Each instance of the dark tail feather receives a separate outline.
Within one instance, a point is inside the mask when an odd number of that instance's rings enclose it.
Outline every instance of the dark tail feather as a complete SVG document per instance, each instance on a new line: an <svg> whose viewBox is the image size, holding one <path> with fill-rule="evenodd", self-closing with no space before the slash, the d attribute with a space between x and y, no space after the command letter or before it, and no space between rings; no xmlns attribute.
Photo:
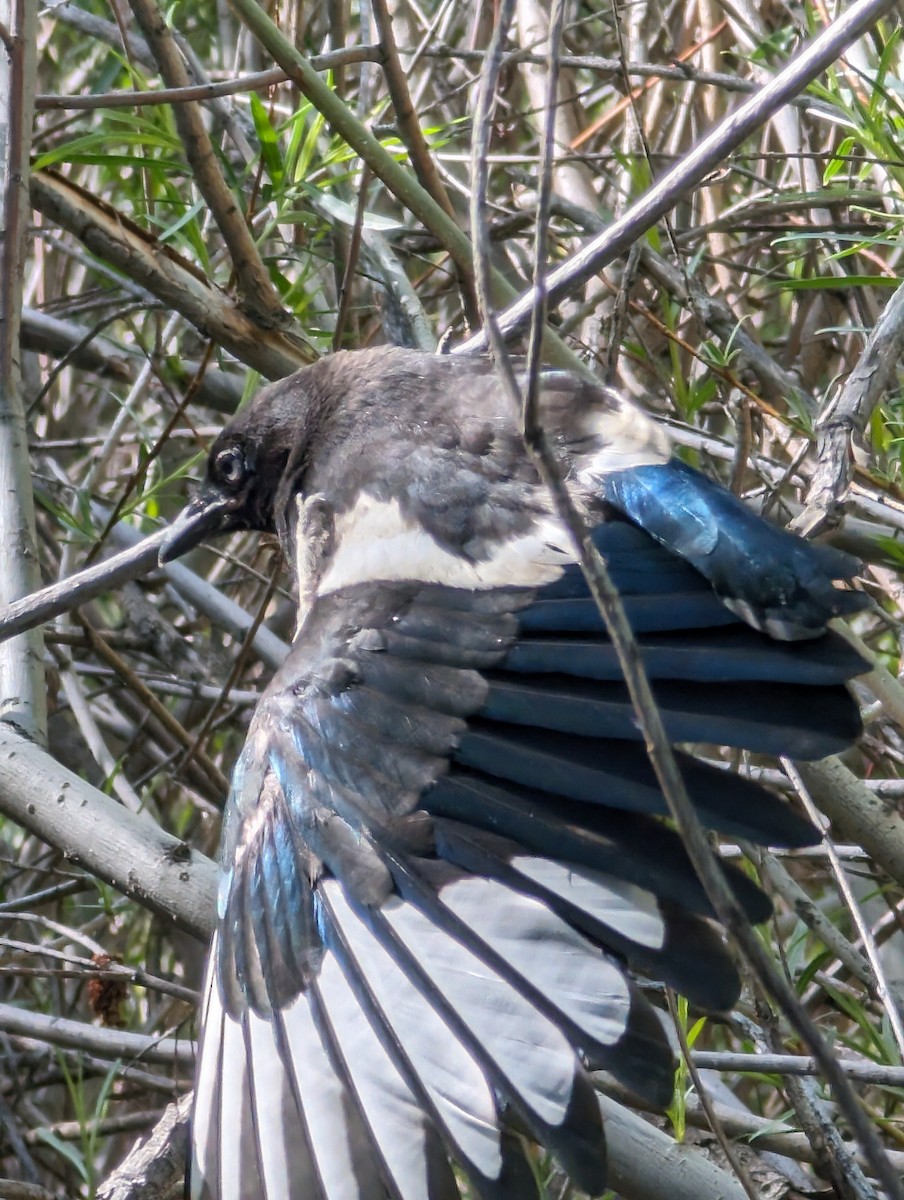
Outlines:
<svg viewBox="0 0 904 1200"><path fill-rule="evenodd" d="M638 467L611 474L600 482L605 499L662 544L704 574L724 603L751 625L780 640L791 641L819 636L832 618L861 610L869 601L863 593L838 590L832 581L852 579L859 566L856 560L832 548L813 545L763 520L725 489L675 458L663 465Z"/></svg>

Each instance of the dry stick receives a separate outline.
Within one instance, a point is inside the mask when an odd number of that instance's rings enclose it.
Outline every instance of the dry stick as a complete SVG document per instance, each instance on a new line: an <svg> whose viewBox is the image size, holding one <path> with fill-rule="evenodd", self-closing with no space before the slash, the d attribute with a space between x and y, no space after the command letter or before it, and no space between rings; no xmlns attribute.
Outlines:
<svg viewBox="0 0 904 1200"><path fill-rule="evenodd" d="M451 220L456 218L451 201L424 136L409 91L406 73L402 66L393 32L392 23L386 0L372 0L372 12L384 53L383 71L401 138L407 148L412 167L422 187ZM471 319L476 311L476 298L473 293L472 273L459 270L458 276L466 311Z"/></svg>
<svg viewBox="0 0 904 1200"><path fill-rule="evenodd" d="M386 0L372 0L373 17L384 53L383 72L395 114L396 123L421 187L454 222L455 211L420 126L420 121L414 107L406 73L403 69L393 33L393 23ZM477 311L477 296L475 296L471 272L459 270L457 274L467 317L472 321Z"/></svg>
<svg viewBox="0 0 904 1200"><path fill-rule="evenodd" d="M174 1063L191 1067L196 1053L189 1041L122 1032L67 1019L27 1011L12 1005L0 1004L0 1031L17 1036L31 1037L59 1045L88 1051L108 1059L140 1060L147 1064L170 1065ZM804 1077L817 1074L820 1068L811 1057L793 1055L692 1051L691 1058L698 1069L755 1074L775 1074ZM851 1060L840 1060L839 1065L850 1078L874 1086L901 1087L904 1083L904 1068L883 1066ZM214 894L211 889L210 908L212 921Z"/></svg>
<svg viewBox="0 0 904 1200"><path fill-rule="evenodd" d="M373 15L384 56L384 74L400 135L408 151L412 166L422 187L447 214L450 218L454 217L453 208L422 131L418 117L414 110L405 72L401 64L386 0L372 0Z"/></svg>
<svg viewBox="0 0 904 1200"><path fill-rule="evenodd" d="M353 299L355 278L359 263L367 204L368 189L371 178L370 170L364 164L359 178L355 217L346 249L344 268L339 289L338 307L331 346L332 350L336 351L342 348L346 323Z"/></svg>
<svg viewBox="0 0 904 1200"><path fill-rule="evenodd" d="M123 683L137 698L151 716L155 718L176 743L190 753L190 757L197 762L209 781L224 799L229 789L229 782L214 762L200 750L195 739L157 698L126 662L84 618L81 623L94 653L112 669Z"/></svg>
<svg viewBox="0 0 904 1200"><path fill-rule="evenodd" d="M150 910L205 940L211 934L215 917L215 898L219 872L216 864L178 838L166 833L144 814L133 814L70 771L6 722L0 722L0 812L59 850L70 863L102 879Z"/></svg>
<svg viewBox="0 0 904 1200"><path fill-rule="evenodd" d="M709 294L697 279L691 278L660 255L646 241L638 244L642 265L653 280L681 305L692 304L695 312L706 328L738 352L739 358L756 376L767 398L776 401L790 396L797 397L810 409L813 405L812 397L801 392L799 381L792 372L782 368L745 327L742 320L723 298ZM551 212L566 219L588 233L597 234L606 229L606 222L598 215L555 194L551 199ZM648 317L648 310L638 306L637 311Z"/></svg>
<svg viewBox="0 0 904 1200"><path fill-rule="evenodd" d="M832 823L844 839L861 845L873 861L892 879L904 884L904 829L896 806L870 790L835 756L816 762L795 764L795 768L821 811Z"/></svg>
<svg viewBox="0 0 904 1200"><path fill-rule="evenodd" d="M137 544L105 560L9 605L0 613L0 639L10 638L22 631L33 628L77 607L104 592L148 573L157 563L159 552L167 531L162 529Z"/></svg>
<svg viewBox="0 0 904 1200"><path fill-rule="evenodd" d="M757 1074L778 1074L792 1076L805 1076L818 1074L820 1069L814 1058L799 1055L710 1051L692 1051L691 1056L698 1069L712 1069L724 1072L735 1072ZM904 1067L879 1065L871 1062L846 1059L838 1059L839 1068L850 1078L866 1084L893 1087L904 1087Z"/></svg>
<svg viewBox="0 0 904 1200"><path fill-rule="evenodd" d="M650 76L642 86L632 90L604 112L571 141L569 149L577 150L588 140L601 132L627 109L634 106L643 97L644 93L661 82L661 77ZM708 31L703 38L685 49L674 61L680 63L685 63L709 43L719 36L728 24L727 19L720 22L715 28ZM625 62L618 72L627 78L630 73Z"/></svg>
<svg viewBox="0 0 904 1200"><path fill-rule="evenodd" d="M89 1119L87 1122L78 1120L52 1122L38 1129L30 1129L25 1132L24 1138L26 1145L39 1145L46 1144L46 1132L63 1141L82 1141L85 1137L87 1129L96 1137L106 1137L148 1129L158 1118L159 1108L147 1111L127 1112L113 1116Z"/></svg>
<svg viewBox="0 0 904 1200"><path fill-rule="evenodd" d="M181 399L176 400L171 413L147 454L143 456L139 466L126 480L94 546L90 550L85 565L91 563L107 540L110 533L117 524L128 500L145 479L151 466L160 456L172 431L196 399L214 349L213 343L209 340L204 349L196 372L185 389ZM96 460L88 477L93 481L98 477L98 464ZM115 441L121 445L121 429L117 429ZM203 444L198 437L198 442L203 450ZM102 460L106 457L102 450Z"/></svg>
<svg viewBox="0 0 904 1200"><path fill-rule="evenodd" d="M830 867L839 891L861 940L875 978L875 989L886 1015L900 1056L904 1059L904 1023L897 1003L880 960L875 939L856 902L849 881L834 850L831 840L826 836L824 840L828 855ZM797 793L807 815L815 824L818 820L819 813L800 774L790 760L782 758L782 764Z"/></svg>
<svg viewBox="0 0 904 1200"><path fill-rule="evenodd" d="M734 75L697 69L685 64L680 67L664 64L631 62L625 63L622 59L591 55L560 55L559 67L590 70L616 75L674 82L687 86L713 86L724 92L756 93L762 88L760 83ZM446 45L423 51L425 57L447 58L469 62L482 63L486 54L480 50L467 50ZM811 97L795 96L787 102L796 107L830 116L838 114L832 105ZM503 66L510 67L520 63L545 64L546 56L519 49L505 56Z"/></svg>
<svg viewBox="0 0 904 1200"><path fill-rule="evenodd" d="M840 1200L878 1200L876 1191L853 1151L844 1141L838 1125L837 1112L824 1101L814 1080L808 1077L788 1077L784 1089L795 1115L814 1150L814 1161L819 1173L829 1178ZM783 1038L777 1023L767 1021L765 1026L770 1045L774 1046ZM889 1169L893 1169L890 1160L886 1157ZM867 1158L868 1170L873 1166ZM896 1175L900 1185L901 1177Z"/></svg>
<svg viewBox="0 0 904 1200"><path fill-rule="evenodd" d="M21 348L66 360L91 372L125 381L132 379L132 362L141 355L137 349L123 347L110 339L98 334L107 322L101 319L93 328L55 317L26 306L22 311Z"/></svg>
<svg viewBox="0 0 904 1200"><path fill-rule="evenodd" d="M760 878L816 936L839 963L871 992L875 993L875 981L868 960L853 943L846 938L831 920L801 887L775 855L763 850L758 853L751 847L747 856L756 863ZM828 856L828 843L820 849Z"/></svg>
<svg viewBox="0 0 904 1200"><path fill-rule="evenodd" d="M762 1117L745 1109L732 1107L716 1101L714 1107L721 1124L733 1138L753 1140L757 1149L782 1154L799 1162L812 1163L816 1161L816 1153L803 1133L771 1118ZM654 1107L638 1099L621 1087L608 1075L595 1078L598 1089L607 1095L650 1112L656 1111ZM705 1115L692 1098L689 1099L685 1114L687 1125L699 1129L708 1129ZM904 1173L904 1152L891 1150L887 1153L894 1166ZM698 1066L718 1069L717 1064L700 1061ZM698 1051L694 1057L717 1058L716 1053L703 1055ZM767 1060L782 1056L762 1055ZM667 1193L660 1192L654 1200ZM751 1059L758 1056L748 1055Z"/></svg>
<svg viewBox="0 0 904 1200"><path fill-rule="evenodd" d="M820 415L817 424L817 462L804 508L791 526L810 537L838 525L843 514L842 499L851 481L854 467L851 447L852 437L862 435L876 406L882 398L904 352L904 285L900 285L886 305L868 338L857 364L848 377L839 395Z"/></svg>
<svg viewBox="0 0 904 1200"><path fill-rule="evenodd" d="M616 652L644 737L646 749L669 808L696 871L719 918L736 941L765 990L776 999L790 1023L817 1060L876 1177L896 1200L904 1200L904 1185L891 1166L872 1125L830 1050L763 948L727 882L689 798L675 759L620 597L565 486L536 412L536 390L528 383L528 398L534 397L534 403L524 409L525 436L543 480L550 489L556 511L571 536L592 596L602 615ZM494 351L500 376L515 403L521 404L520 392L505 348L503 332L490 303L488 266L489 242L484 214L488 179L488 133L494 76L493 63L489 59L479 94L472 164L475 185L472 201L472 234L477 252L475 265L485 333ZM538 278L530 292L532 329L540 328L547 295L542 269L538 261ZM532 371L537 372L536 338L532 338Z"/></svg>
<svg viewBox="0 0 904 1200"><path fill-rule="evenodd" d="M220 712L245 666L252 650L255 637L262 623L269 605L278 585L281 563L278 556L272 564L270 579L265 588L264 593L257 607L257 611L233 661L229 674L215 701L209 708L189 747L178 764L177 770L182 770L197 757L203 764L209 760L201 748L209 735Z"/></svg>
<svg viewBox="0 0 904 1200"><path fill-rule="evenodd" d="M167 533L165 528L144 539L128 525L117 525L112 531L112 541L125 544L125 549L107 559L33 593L0 611L0 640L45 623L128 581L145 575L156 566L160 547ZM181 563L170 563L163 568L164 574L176 590L234 637L244 640L253 622L249 614L206 583ZM284 661L290 647L268 629L261 627L252 633L254 650L260 660L276 670Z"/></svg>
<svg viewBox="0 0 904 1200"><path fill-rule="evenodd" d="M23 974L42 975L82 979L119 980L175 997L195 1006L199 998L197 993L171 981L153 976L111 960L106 968L97 967L96 960L39 944L0 936L0 948L22 955L47 959L65 964L59 968L43 967L28 968L17 962L0 966L0 973L7 975ZM73 937L73 932L53 922L46 921L40 923L65 938ZM6 918L12 922L35 921L29 913L9 913ZM95 955L105 953L99 948Z"/></svg>
<svg viewBox="0 0 904 1200"><path fill-rule="evenodd" d="M624 1200L689 1200L746 1200L745 1193L729 1173L711 1161L695 1146L678 1144L674 1138L619 1102L599 1093L597 1097L607 1135L607 1174L609 1187Z"/></svg>
<svg viewBox="0 0 904 1200"><path fill-rule="evenodd" d="M776 77L722 121L634 204L628 211L562 265L549 273L545 283L548 305L554 306L632 246L692 188L718 167L731 152L837 59L850 43L869 29L884 13L894 7L895 0L855 0L830 27L808 44ZM505 339L522 331L531 321L536 297L532 288L498 316L498 325ZM488 331L481 331L457 348L460 353L474 353L488 348Z"/></svg>
<svg viewBox="0 0 904 1200"><path fill-rule="evenodd" d="M181 562L172 562L163 566L163 574L175 590L194 608L239 641L244 640L253 622L252 616L238 604L224 596L218 589L204 580ZM261 661L276 670L283 665L290 649L289 645L266 627L259 627L253 635L254 650ZM144 545L140 534L129 525L123 523L113 527L111 542L136 550ZM155 546L159 546L159 539L165 535L162 531L155 536ZM3 623L0 619L0 636L3 636ZM70 582L75 581L80 577L76 574Z"/></svg>
<svg viewBox="0 0 904 1200"><path fill-rule="evenodd" d="M224 178L197 102L185 101L173 106L173 115L194 181L208 205L212 216L224 239L243 306L251 315L266 325L284 329L293 327L295 321L285 310L268 274L244 216ZM130 0L132 9L158 64L163 79L169 87L186 88L191 82L185 63L162 13L154 0Z"/></svg>
<svg viewBox="0 0 904 1200"><path fill-rule="evenodd" d="M4 1200L58 1200L59 1193L50 1191L39 1184L20 1180L0 1179L0 1197ZM21 1160L24 1143L15 1149Z"/></svg>
<svg viewBox="0 0 904 1200"><path fill-rule="evenodd" d="M178 1103L169 1106L151 1134L135 1144L127 1157L97 1189L96 1200L170 1200L173 1196L182 1195L188 1149L191 1097L184 1097Z"/></svg>
<svg viewBox="0 0 904 1200"><path fill-rule="evenodd" d="M104 1078L110 1074L110 1060L80 1051L68 1050L37 1039L14 1036L8 1041L21 1057L31 1061L57 1065L63 1060L77 1071L81 1067L85 1075ZM175 1092L188 1091L188 1079L173 1078L175 1072L157 1074L120 1061L115 1066L116 1075L130 1085L162 1094L171 1100ZM0 1199L8 1199L0 1186Z"/></svg>
<svg viewBox="0 0 904 1200"><path fill-rule="evenodd" d="M0 1003L0 1030L8 1034L33 1038L70 1048L87 1050L106 1058L120 1058L128 1060L139 1060L147 1064L192 1066L194 1059L194 1049L188 1041L179 1040L98 1027L81 1022L28 1011L13 1005Z"/></svg>

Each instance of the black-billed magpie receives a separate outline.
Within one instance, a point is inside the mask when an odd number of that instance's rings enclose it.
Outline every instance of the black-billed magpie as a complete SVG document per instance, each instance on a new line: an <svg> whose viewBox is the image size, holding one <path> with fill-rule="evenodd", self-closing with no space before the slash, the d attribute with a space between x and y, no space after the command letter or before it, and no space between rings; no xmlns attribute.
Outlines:
<svg viewBox="0 0 904 1200"><path fill-rule="evenodd" d="M707 1010L727 1010L738 997L739 980L680 840L660 819L665 811L608 637L490 364L389 348L333 355L263 390L214 442L203 486L173 526L163 554L170 559L210 534L232 530L276 531L296 575L299 625L289 656L259 701L233 779L223 830L223 884L204 997L193 1125L192 1196L230 1200L437 1200L460 1196L454 1162L480 1197L528 1198L537 1187L524 1155L525 1136L549 1148L581 1189L598 1195L605 1181L604 1137L589 1071L600 1068L660 1106L672 1096L673 1059L659 1019L632 978L637 971L666 982ZM670 738L812 760L848 747L859 734L859 711L844 683L868 665L826 622L863 607L864 596L834 582L850 580L857 564L836 550L804 542L753 515L734 496L673 457L661 429L617 393L559 370L543 374L540 414L571 492L624 597ZM677 757L701 819L716 831L762 844L797 846L813 841L814 829L764 788L699 760L685 747ZM740 870L724 869L751 922L768 916L768 900Z"/></svg>

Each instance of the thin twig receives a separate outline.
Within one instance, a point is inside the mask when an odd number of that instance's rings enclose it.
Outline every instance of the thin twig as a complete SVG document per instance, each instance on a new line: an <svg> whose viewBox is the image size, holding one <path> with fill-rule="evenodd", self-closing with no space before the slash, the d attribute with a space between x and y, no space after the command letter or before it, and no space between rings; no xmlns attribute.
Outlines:
<svg viewBox="0 0 904 1200"><path fill-rule="evenodd" d="M297 333L294 320L284 308L262 260L244 215L224 178L198 104L193 101L185 101L173 107L173 115L195 184L201 193L222 236L234 271L243 308L266 327L273 327ZM162 76L168 87L185 88L190 85L189 74L171 31L155 0L130 0L131 7L158 64Z"/></svg>
<svg viewBox="0 0 904 1200"><path fill-rule="evenodd" d="M904 1022L895 997L890 987L880 960L877 947L871 932L860 911L840 861L834 853L831 839L825 836L824 841L828 854L829 862L836 885L860 937L875 978L875 988L887 1019L900 1056L904 1059ZM818 821L819 812L811 797L799 772L790 760L782 759L782 764L794 786L805 811L812 821Z"/></svg>
<svg viewBox="0 0 904 1200"><path fill-rule="evenodd" d="M813 1057L800 1055L693 1050L690 1055L698 1069L711 1069L723 1072L735 1072L749 1074L774 1074L792 1076L819 1075L820 1067ZM869 1085L895 1087L904 1087L904 1067L877 1064L872 1062L838 1058L838 1066L848 1078Z"/></svg>
<svg viewBox="0 0 904 1200"><path fill-rule="evenodd" d="M209 100L254 91L264 90L287 82L288 76L281 68L276 67L221 81L149 90L123 90L85 95L37 94L35 101L36 110L90 110L125 107L138 107ZM310 61L316 71L329 71L341 66L367 62L382 62L383 52L379 45L363 45L341 49L315 56Z"/></svg>

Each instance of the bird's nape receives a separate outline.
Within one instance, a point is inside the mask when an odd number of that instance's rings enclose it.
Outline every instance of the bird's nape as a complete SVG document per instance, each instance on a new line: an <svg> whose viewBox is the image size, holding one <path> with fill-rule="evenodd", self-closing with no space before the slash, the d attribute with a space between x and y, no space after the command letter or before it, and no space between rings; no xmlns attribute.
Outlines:
<svg viewBox="0 0 904 1200"><path fill-rule="evenodd" d="M730 1009L741 986L706 897L666 813L605 628L519 441L491 368L398 350L335 355L278 386L241 417L241 436L282 473L245 502L228 478L217 493L213 461L204 491L167 544L170 555L225 525L284 530L299 589L299 630L287 660L260 699L234 776L224 841L221 916L207 977L193 1139L192 1195L219 1200L446 1200L459 1195L455 1163L476 1196L520 1199L536 1192L522 1137L548 1147L578 1186L593 1195L605 1186L605 1141L590 1071L606 1071L648 1102L664 1106L671 1097L673 1060L661 1019L637 981L663 980L709 1011ZM622 594L691 798L709 828L756 843L799 846L816 839L812 826L766 789L716 763L719 744L768 755L813 758L847 748L858 736L860 716L845 684L867 665L826 623L865 602L843 586L855 567L846 557L811 546L760 520L715 484L669 457L662 434L613 393L555 371L540 402L571 489ZM740 870L725 866L726 879L751 922L767 917L770 902Z"/></svg>

